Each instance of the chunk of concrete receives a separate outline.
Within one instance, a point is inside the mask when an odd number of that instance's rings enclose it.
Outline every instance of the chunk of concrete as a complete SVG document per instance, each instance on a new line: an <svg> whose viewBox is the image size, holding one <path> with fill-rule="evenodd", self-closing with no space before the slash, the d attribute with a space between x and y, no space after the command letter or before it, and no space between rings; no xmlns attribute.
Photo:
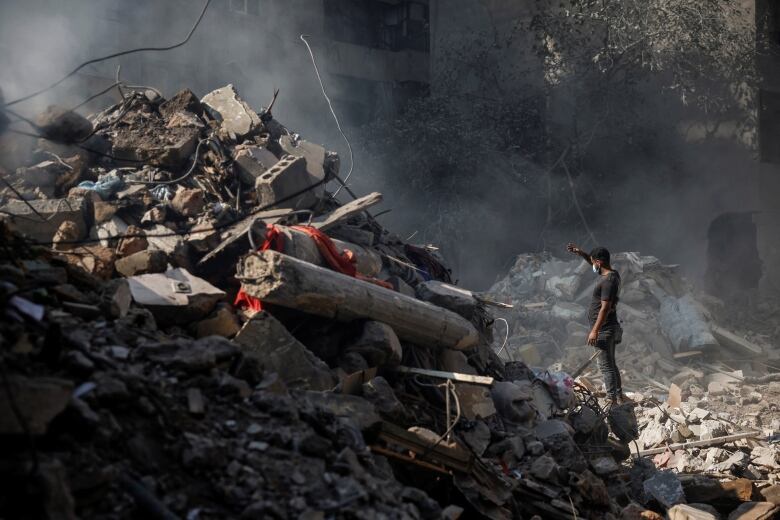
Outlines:
<svg viewBox="0 0 780 520"><path fill-rule="evenodd" d="M71 221L65 221L59 227L52 240L54 249L60 251L65 251L70 250L77 246L76 242L79 240L80 231L77 224Z"/></svg>
<svg viewBox="0 0 780 520"><path fill-rule="evenodd" d="M116 246L119 236L126 234L128 227L127 223L119 217L115 215L110 219L104 222L99 223L94 226L90 234L91 238L95 238L100 240L100 244L104 247L112 247Z"/></svg>
<svg viewBox="0 0 780 520"><path fill-rule="evenodd" d="M149 244L145 236L145 232L140 227L130 225L124 234L129 236L121 238L116 251L117 257L124 257L146 250Z"/></svg>
<svg viewBox="0 0 780 520"><path fill-rule="evenodd" d="M335 382L326 364L310 351L292 335L286 329L276 318L264 311L256 314L246 322L233 340L241 346L245 355L255 359L268 370L276 372L288 387L301 387L313 390L329 390L335 386Z"/></svg>
<svg viewBox="0 0 780 520"><path fill-rule="evenodd" d="M681 483L675 474L670 471L663 471L657 473L652 477L644 481L643 488L646 495L653 498L657 502L665 509L669 509L675 505L687 503Z"/></svg>
<svg viewBox="0 0 780 520"><path fill-rule="evenodd" d="M167 270L168 262L168 257L164 252L157 250L144 250L116 260L115 265L116 270L122 275L129 278L138 275L154 273L161 273Z"/></svg>
<svg viewBox="0 0 780 520"><path fill-rule="evenodd" d="M402 420L406 414L404 406L395 395L394 391L385 378L377 376L362 385L363 397L373 404L379 412L387 416L392 420Z"/></svg>
<svg viewBox="0 0 780 520"><path fill-rule="evenodd" d="M198 115L202 114L202 107L200 101L194 93L189 89L186 88L181 90L168 100L162 103L159 108L159 111L164 117L169 118L180 112L189 112Z"/></svg>
<svg viewBox="0 0 780 520"><path fill-rule="evenodd" d="M559 468L552 458L546 455L538 457L532 463L530 471L534 477L544 481L553 482L558 482Z"/></svg>
<svg viewBox="0 0 780 520"><path fill-rule="evenodd" d="M532 424L536 412L530 404L532 397L530 386L501 381L494 384L491 390L491 395L495 408L504 420L512 424L528 426Z"/></svg>
<svg viewBox="0 0 780 520"><path fill-rule="evenodd" d="M195 332L195 337L200 338L210 336L220 336L228 338L235 336L241 328L238 318L230 306L223 304L219 304L215 312L205 319L200 321L194 326Z"/></svg>
<svg viewBox="0 0 780 520"><path fill-rule="evenodd" d="M171 202L171 205L177 213L185 217L190 217L198 215L203 209L206 203L204 190L198 189L180 188L175 194Z"/></svg>
<svg viewBox="0 0 780 520"><path fill-rule="evenodd" d="M205 317L215 308L217 302L225 297L225 293L202 279L192 275L185 269L177 268L161 273L139 275L127 278L134 301L150 310L159 324L187 324Z"/></svg>
<svg viewBox="0 0 780 520"><path fill-rule="evenodd" d="M84 238L87 232L87 201L83 198L65 198L63 199L49 199L24 201L16 199L10 199L0 207L0 218L6 220L12 229L35 240L45 242L51 241L62 223L66 221L71 221L77 226L79 238Z"/></svg>
<svg viewBox="0 0 780 520"><path fill-rule="evenodd" d="M233 84L228 84L227 86L214 90L202 98L201 102L209 116L220 123L221 130L228 135L240 139L248 135L262 126L262 122L256 112L245 102L241 99Z"/></svg>
<svg viewBox="0 0 780 520"><path fill-rule="evenodd" d="M311 190L305 191L313 185L306 170L306 162L304 158L298 158L288 155L279 160L275 165L256 179L255 186L258 198L258 204L264 207L303 209L313 206L317 199L315 194Z"/></svg>
<svg viewBox="0 0 780 520"><path fill-rule="evenodd" d="M463 415L470 420L474 420L480 418L486 418L496 413L496 409L490 392L485 386L456 382L455 385L461 403ZM463 352L445 349L439 355L442 370L468 374L477 375L476 370L468 364L467 359Z"/></svg>
<svg viewBox="0 0 780 520"><path fill-rule="evenodd" d="M602 477L606 477L619 471L620 467L612 456L603 456L591 460L590 463L592 469L595 474Z"/></svg>
<svg viewBox="0 0 780 520"><path fill-rule="evenodd" d="M0 392L0 434L9 434L13 435L26 434L25 427L30 435L43 435L47 430L50 421L65 409L71 397L73 386L71 381L56 378L42 377L31 378L19 376L7 376L10 392ZM17 409L24 424L17 417L15 409ZM15 407L11 401L9 395L13 396Z"/></svg>
<svg viewBox="0 0 780 520"><path fill-rule="evenodd" d="M84 117L68 109L58 106L51 105L36 117L36 123L40 132L48 139L54 141L62 143L72 143L80 141L84 139L92 132L93 126L91 122Z"/></svg>
<svg viewBox="0 0 780 520"><path fill-rule="evenodd" d="M472 319L478 307L478 302L474 297L472 292L461 288L438 281L432 280L418 284L416 288L416 292L418 299L422 300L452 311L462 316L467 319Z"/></svg>
<svg viewBox="0 0 780 520"><path fill-rule="evenodd" d="M353 352L360 354L372 368L387 365L400 365L403 353L399 339L390 326L376 321L367 321L362 324L361 333L351 342L345 346L344 351L348 353Z"/></svg>
<svg viewBox="0 0 780 520"><path fill-rule="evenodd" d="M108 281L101 286L100 300L104 311L110 316L116 318L122 318L128 314L132 301L132 295L127 280L121 279L116 279Z"/></svg>

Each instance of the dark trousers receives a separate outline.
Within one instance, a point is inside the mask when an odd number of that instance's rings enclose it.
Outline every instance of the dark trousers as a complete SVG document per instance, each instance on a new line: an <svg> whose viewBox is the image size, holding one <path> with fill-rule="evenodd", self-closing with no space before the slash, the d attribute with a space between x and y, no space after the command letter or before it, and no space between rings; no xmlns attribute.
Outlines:
<svg viewBox="0 0 780 520"><path fill-rule="evenodd" d="M598 351L597 362L605 384L608 398L615 399L622 395L622 382L620 373L616 363L615 353L616 339L614 332L607 330L601 330L595 347Z"/></svg>

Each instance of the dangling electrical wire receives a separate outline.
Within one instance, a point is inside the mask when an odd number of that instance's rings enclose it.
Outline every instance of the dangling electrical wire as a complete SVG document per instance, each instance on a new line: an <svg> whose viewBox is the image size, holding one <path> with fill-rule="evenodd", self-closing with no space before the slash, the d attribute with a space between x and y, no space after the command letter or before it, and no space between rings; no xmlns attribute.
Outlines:
<svg viewBox="0 0 780 520"><path fill-rule="evenodd" d="M354 168L354 156L352 147L349 140L342 129L340 122L335 112L330 99L326 92L313 52L311 47L306 39L306 35L302 34L301 33L300 38L307 47L316 76L320 86L323 95L326 101L340 133L346 143L348 149L350 161L350 167L347 174L341 183L341 187L337 188L332 197L335 198L343 187L346 187L347 182L351 176Z"/></svg>
<svg viewBox="0 0 780 520"><path fill-rule="evenodd" d="M206 0L204 5L196 21L190 30L185 39L178 43L169 46L161 47L144 47L118 52L105 56L88 60L80 64L70 72L52 84L44 88L9 102L4 106L11 106L36 97L56 87L85 67L97 63L114 58L126 55L142 52L155 52L172 50L184 45L188 42L201 22L212 0Z"/></svg>

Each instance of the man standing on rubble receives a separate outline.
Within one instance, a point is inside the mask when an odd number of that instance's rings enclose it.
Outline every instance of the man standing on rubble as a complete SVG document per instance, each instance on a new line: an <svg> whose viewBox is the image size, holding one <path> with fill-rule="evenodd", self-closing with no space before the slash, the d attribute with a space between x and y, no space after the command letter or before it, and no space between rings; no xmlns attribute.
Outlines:
<svg viewBox="0 0 780 520"><path fill-rule="evenodd" d="M606 248L597 247L587 254L571 242L567 246L568 251L581 257L587 261L599 278L596 282L588 312L588 317L591 329L586 342L598 350L597 361L605 384L608 399L614 404L622 404L630 400L623 394L621 376L616 363L615 348L622 338L622 329L617 318L617 305L619 298L621 279L619 273L610 266L610 253Z"/></svg>

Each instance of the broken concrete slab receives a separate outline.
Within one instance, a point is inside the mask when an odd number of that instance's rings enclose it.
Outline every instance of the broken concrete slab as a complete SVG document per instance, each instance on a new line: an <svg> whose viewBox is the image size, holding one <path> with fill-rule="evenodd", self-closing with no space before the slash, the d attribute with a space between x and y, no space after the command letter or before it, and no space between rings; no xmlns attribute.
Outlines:
<svg viewBox="0 0 780 520"><path fill-rule="evenodd" d="M705 351L718 345L717 341L711 332L710 328L702 314L699 304L688 294L680 298L667 297L662 300L658 321L663 331L677 353L692 350L700 350Z"/></svg>
<svg viewBox="0 0 780 520"><path fill-rule="evenodd" d="M157 250L143 250L116 260L115 265L116 271L128 278L133 276L154 273L160 273L165 272L168 266L168 257L164 252Z"/></svg>
<svg viewBox="0 0 780 520"><path fill-rule="evenodd" d="M42 435L46 433L49 423L65 409L71 397L73 389L73 383L69 380L47 377L36 377L8 376L7 381L10 392L0 392L0 434L11 435ZM21 423L17 411L21 416ZM14 402L11 402L11 395Z"/></svg>
<svg viewBox="0 0 780 520"><path fill-rule="evenodd" d="M200 101L210 117L220 123L220 128L226 135L239 140L247 136L251 133L261 128L262 123L256 112L246 103L242 100L232 83L227 86L217 89L205 95Z"/></svg>
<svg viewBox="0 0 780 520"><path fill-rule="evenodd" d="M0 207L0 219L5 220L13 230L28 236L37 241L46 242L51 241L62 223L66 221L72 222L77 226L79 239L84 238L87 232L87 224L88 204L84 198L65 198L61 199L42 199L26 201L11 199Z"/></svg>
<svg viewBox="0 0 780 520"><path fill-rule="evenodd" d="M154 118L138 116L138 120L122 126L117 125L112 132L111 142L112 146L111 154L120 160L148 163L161 167L173 169L183 168L195 151L199 140L200 128L189 126L168 127L162 118Z"/></svg>
<svg viewBox="0 0 780 520"><path fill-rule="evenodd" d="M334 226L348 220L352 216L356 215L381 202L383 198L382 194L378 192L373 192L369 194L349 202L327 214L315 220L313 225L322 231L325 231Z"/></svg>
<svg viewBox="0 0 780 520"><path fill-rule="evenodd" d="M255 359L269 370L276 372L288 387L301 387L316 390L331 390L336 384L326 364L323 362L287 331L283 324L265 311L254 314L246 323L233 340L241 346L244 354Z"/></svg>
<svg viewBox="0 0 780 520"><path fill-rule="evenodd" d="M206 316L213 310L217 302L225 297L225 292L215 287L204 280L189 273L186 269L176 268L161 273L138 275L127 279L129 284L131 293L135 302L151 310L158 322L174 324L190 323Z"/></svg>

